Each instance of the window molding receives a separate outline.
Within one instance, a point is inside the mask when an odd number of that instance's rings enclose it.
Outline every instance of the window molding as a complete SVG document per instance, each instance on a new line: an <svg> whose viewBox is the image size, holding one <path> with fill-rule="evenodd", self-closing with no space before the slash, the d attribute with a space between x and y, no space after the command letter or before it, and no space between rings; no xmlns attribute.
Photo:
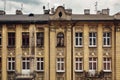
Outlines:
<svg viewBox="0 0 120 80"><path fill-rule="evenodd" d="M83 47L83 33L81 32L75 32L75 47Z"/></svg>

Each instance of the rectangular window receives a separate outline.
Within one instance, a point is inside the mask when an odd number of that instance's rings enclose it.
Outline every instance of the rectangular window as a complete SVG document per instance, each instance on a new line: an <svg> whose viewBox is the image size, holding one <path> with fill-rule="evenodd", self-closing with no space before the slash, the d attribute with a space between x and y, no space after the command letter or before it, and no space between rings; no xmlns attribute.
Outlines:
<svg viewBox="0 0 120 80"><path fill-rule="evenodd" d="M104 32L103 35L103 46L107 46L106 47L111 45L111 33L109 32Z"/></svg>
<svg viewBox="0 0 120 80"><path fill-rule="evenodd" d="M22 35L22 46L25 47L29 47L29 32L23 32Z"/></svg>
<svg viewBox="0 0 120 80"><path fill-rule="evenodd" d="M30 68L30 58L22 58L22 69L25 70L29 70Z"/></svg>
<svg viewBox="0 0 120 80"><path fill-rule="evenodd" d="M15 32L8 32L8 47L15 47Z"/></svg>
<svg viewBox="0 0 120 80"><path fill-rule="evenodd" d="M37 35L37 39L36 44L37 42L37 47L41 47L44 46L44 32L38 32Z"/></svg>
<svg viewBox="0 0 120 80"><path fill-rule="evenodd" d="M75 58L75 71L83 71L83 62L82 58Z"/></svg>
<svg viewBox="0 0 120 80"><path fill-rule="evenodd" d="M8 59L8 71L15 71L15 58L11 57L9 58Z"/></svg>
<svg viewBox="0 0 120 80"><path fill-rule="evenodd" d="M64 58L57 58L57 72L64 72L65 70Z"/></svg>
<svg viewBox="0 0 120 80"><path fill-rule="evenodd" d="M44 59L42 58L37 58L37 62L36 60L37 64L37 71L44 71Z"/></svg>
<svg viewBox="0 0 120 80"><path fill-rule="evenodd" d="M93 57L95 58L89 58L89 70L91 71L95 71L97 68L97 58Z"/></svg>
<svg viewBox="0 0 120 80"><path fill-rule="evenodd" d="M96 38L97 36L96 32L90 32L89 35L89 46L92 47L96 47Z"/></svg>
<svg viewBox="0 0 120 80"><path fill-rule="evenodd" d="M0 47L2 44L2 34L0 32Z"/></svg>
<svg viewBox="0 0 120 80"><path fill-rule="evenodd" d="M75 35L75 46L78 47L82 47L82 43L83 39L82 41L83 36L82 32L76 32Z"/></svg>
<svg viewBox="0 0 120 80"><path fill-rule="evenodd" d="M103 67L104 69L102 70L107 71L111 71L111 58L103 58Z"/></svg>

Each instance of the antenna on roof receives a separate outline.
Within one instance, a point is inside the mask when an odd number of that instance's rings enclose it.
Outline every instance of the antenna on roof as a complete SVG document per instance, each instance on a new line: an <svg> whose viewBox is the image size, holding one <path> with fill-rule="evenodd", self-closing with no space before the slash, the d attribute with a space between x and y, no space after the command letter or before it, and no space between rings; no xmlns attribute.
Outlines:
<svg viewBox="0 0 120 80"><path fill-rule="evenodd" d="M21 12L23 9L23 3L21 3Z"/></svg>
<svg viewBox="0 0 120 80"><path fill-rule="evenodd" d="M96 0L95 5L95 12L97 13L98 2Z"/></svg>
<svg viewBox="0 0 120 80"><path fill-rule="evenodd" d="M6 0L4 0L4 11L6 11Z"/></svg>

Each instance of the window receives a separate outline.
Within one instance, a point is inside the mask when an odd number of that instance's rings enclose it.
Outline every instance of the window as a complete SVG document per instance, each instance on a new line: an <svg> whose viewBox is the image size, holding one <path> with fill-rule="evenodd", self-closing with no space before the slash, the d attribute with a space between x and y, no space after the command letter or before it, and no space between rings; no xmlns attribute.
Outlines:
<svg viewBox="0 0 120 80"><path fill-rule="evenodd" d="M44 69L44 59L42 58L37 58L37 62L36 60L37 64L37 71L43 71Z"/></svg>
<svg viewBox="0 0 120 80"><path fill-rule="evenodd" d="M97 58L89 58L89 70L92 71L96 70L97 68Z"/></svg>
<svg viewBox="0 0 120 80"><path fill-rule="evenodd" d="M44 33L42 32L38 32L37 35L37 46L40 47L44 46Z"/></svg>
<svg viewBox="0 0 120 80"><path fill-rule="evenodd" d="M30 69L30 58L22 58L22 69L25 70Z"/></svg>
<svg viewBox="0 0 120 80"><path fill-rule="evenodd" d="M83 62L82 58L75 58L75 71L82 71L83 69Z"/></svg>
<svg viewBox="0 0 120 80"><path fill-rule="evenodd" d="M64 72L65 68L64 70L65 65L64 62L64 58L57 58L57 72Z"/></svg>
<svg viewBox="0 0 120 80"><path fill-rule="evenodd" d="M82 32L76 32L75 35L75 46L77 47L81 47L82 45L82 36L83 38Z"/></svg>
<svg viewBox="0 0 120 80"><path fill-rule="evenodd" d="M0 47L2 44L2 34L0 32Z"/></svg>
<svg viewBox="0 0 120 80"><path fill-rule="evenodd" d="M103 61L103 67L104 69L102 70L107 71L111 71L111 58L104 58Z"/></svg>
<svg viewBox="0 0 120 80"><path fill-rule="evenodd" d="M111 44L110 45L111 41L111 36L110 38L111 34L110 32L104 32L103 35L103 46L110 46Z"/></svg>
<svg viewBox="0 0 120 80"><path fill-rule="evenodd" d="M59 47L63 47L64 45L64 34L60 32L60 33L57 34L57 46Z"/></svg>
<svg viewBox="0 0 120 80"><path fill-rule="evenodd" d="M29 32L23 32L22 35L22 46L25 47L29 47Z"/></svg>
<svg viewBox="0 0 120 80"><path fill-rule="evenodd" d="M14 47L15 45L15 33L13 32L9 32L8 35L8 47Z"/></svg>
<svg viewBox="0 0 120 80"><path fill-rule="evenodd" d="M8 59L8 71L15 71L15 58L11 57L9 58Z"/></svg>
<svg viewBox="0 0 120 80"><path fill-rule="evenodd" d="M90 32L89 35L89 46L92 47L96 47L96 32Z"/></svg>

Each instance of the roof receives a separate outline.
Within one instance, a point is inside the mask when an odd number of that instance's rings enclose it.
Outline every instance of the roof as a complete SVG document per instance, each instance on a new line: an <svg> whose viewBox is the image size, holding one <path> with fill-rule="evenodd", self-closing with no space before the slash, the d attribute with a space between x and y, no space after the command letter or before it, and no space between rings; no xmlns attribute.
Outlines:
<svg viewBox="0 0 120 80"><path fill-rule="evenodd" d="M73 14L72 16L72 20L114 20L114 16L105 15L95 14L86 15L82 14L84 15L77 14Z"/></svg>

